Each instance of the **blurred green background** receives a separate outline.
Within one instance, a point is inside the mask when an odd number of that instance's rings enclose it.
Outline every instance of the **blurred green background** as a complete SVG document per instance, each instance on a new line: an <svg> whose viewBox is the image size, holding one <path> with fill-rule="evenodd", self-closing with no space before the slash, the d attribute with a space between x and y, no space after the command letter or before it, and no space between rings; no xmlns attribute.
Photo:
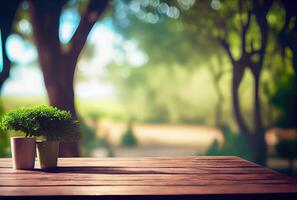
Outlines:
<svg viewBox="0 0 297 200"><path fill-rule="evenodd" d="M50 104L70 111L80 119L83 137L79 144L80 156L176 156L199 155L235 155L273 168L293 176L297 176L297 165L293 163L297 156L297 135L296 131L297 119L297 86L297 35L296 8L291 1L191 0L144 0L84 1L74 0L57 2L43 1L36 3L26 1L14 0L1 3L1 41L2 46L0 63L1 69L1 113L16 108L42 104ZM9 135L0 133L0 157L10 157ZM75 41L80 32L84 33L85 41ZM80 44L82 49L70 55L76 44Z"/></svg>

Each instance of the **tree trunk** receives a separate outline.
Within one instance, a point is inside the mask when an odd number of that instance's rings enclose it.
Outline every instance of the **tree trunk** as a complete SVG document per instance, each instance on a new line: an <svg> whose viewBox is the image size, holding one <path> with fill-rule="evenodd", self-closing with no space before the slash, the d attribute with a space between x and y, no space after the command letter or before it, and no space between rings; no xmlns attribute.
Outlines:
<svg viewBox="0 0 297 200"><path fill-rule="evenodd" d="M239 88L241 81L242 81L245 69L242 64L238 63L233 63L232 66L233 66L232 83L232 89L231 87L233 106L233 110L235 118L236 121L240 130L244 136L247 136L250 132L247 127L242 116L241 112L239 96Z"/></svg>
<svg viewBox="0 0 297 200"><path fill-rule="evenodd" d="M2 71L0 69L0 93L1 95L3 85L6 80L8 79L11 65L11 63L8 57L7 52L5 47L8 36L11 34L12 30L13 21L18 7L21 1L22 0L10 0L10 2L8 3L2 3L0 9L0 20L1 40L1 44L2 44L0 48L2 49L3 60Z"/></svg>
<svg viewBox="0 0 297 200"><path fill-rule="evenodd" d="M70 111L74 119L77 119L77 116L75 108L74 85L73 86L74 76L74 70L70 70L75 68L75 64L70 64L69 62L65 61L61 61L53 63L55 65L60 67L58 68L54 68L48 65L52 63L41 62L44 77L44 81L46 88L48 92L49 101L51 105L56 107L60 109ZM66 67L66 65L69 70L64 70L62 69Z"/></svg>
<svg viewBox="0 0 297 200"><path fill-rule="evenodd" d="M75 68L81 51L86 43L88 35L94 25L108 5L108 0L90 0L81 16L80 22L68 45L67 50L63 50L59 38L59 33L60 17L64 5L66 4L67 0L54 1L44 0L30 0L29 12L33 28L33 34L39 57L39 62L43 73L45 85L48 93L50 104L60 109L71 111L73 117L77 119L77 115L75 109L74 93L73 84ZM60 156L79 156L79 149L77 143L63 142L60 146Z"/></svg>
<svg viewBox="0 0 297 200"><path fill-rule="evenodd" d="M257 1L253 1L251 10L247 11L247 18L245 23L241 20L242 30L240 35L241 37L241 55L239 59L235 60L232 54L229 43L227 39L221 38L219 41L225 50L227 54L230 59L232 66L233 73L232 80L232 95L234 115L238 126L240 130L243 135L247 140L251 149L253 158L255 162L265 165L266 163L266 144L264 130L261 117L261 110L259 94L259 83L260 73L262 69L267 44L268 34L268 25L266 17L269 10L272 4L272 0L268 0L261 2ZM254 98L254 116L253 114L254 129L250 128L244 120L240 110L239 89L240 84L243 78L244 73L246 68L250 68L252 71L255 79ZM251 45L251 49L247 52L247 34L249 30L252 15L256 16L256 21L259 25L261 38L261 47L257 50ZM256 62L252 58L255 54L259 57ZM226 26L222 26L224 27L225 34L227 37L228 30ZM238 5L240 10L243 5L241 0Z"/></svg>
<svg viewBox="0 0 297 200"><path fill-rule="evenodd" d="M264 132L262 125L260 110L259 87L259 74L255 76L255 80L254 111L254 117L255 129L254 131L250 131L245 122L242 116L240 107L239 92L239 87L244 75L244 63L233 63L232 91L233 108L235 117L240 130L246 139L251 149L253 160L255 162L262 165L266 165L266 148L266 144Z"/></svg>
<svg viewBox="0 0 297 200"><path fill-rule="evenodd" d="M75 102L74 89L73 85L75 64L70 62L66 60L61 60L53 62L49 62L48 60L39 59L42 67L43 74L44 78L44 82L47 90L50 105L54 106L60 109L70 111L74 119L77 119L77 116L75 106ZM79 157L79 149L78 142L60 142L60 157ZM60 66L55 68L50 65ZM44 56L40 55L41 59ZM47 52L45 51L39 51L42 52Z"/></svg>
<svg viewBox="0 0 297 200"><path fill-rule="evenodd" d="M258 71L257 73L254 73L254 107L254 123L255 127L254 127L256 131L259 130L263 129L261 117L261 110L259 88L260 75Z"/></svg>
<svg viewBox="0 0 297 200"><path fill-rule="evenodd" d="M252 149L251 148L252 152L253 161L258 164L265 166L266 166L267 156L267 145L265 139L265 135L263 131L258 131L258 130L251 134L249 139Z"/></svg>
<svg viewBox="0 0 297 200"><path fill-rule="evenodd" d="M64 83L62 84L57 81L63 74L57 74L54 76L49 75L51 74L44 73L44 79L47 80L45 83L48 92L49 102L50 100L50 105L54 106L60 109L70 111L73 117L73 118L77 119L77 116L75 108L75 101L73 85L73 79L68 79L64 78ZM78 142L61 142L60 145L60 156L63 157L78 157L79 155L79 149Z"/></svg>
<svg viewBox="0 0 297 200"><path fill-rule="evenodd" d="M11 63L7 55L7 53L5 47L6 41L9 35L10 31L11 30L4 30L6 31L1 31L1 38L2 44L1 49L2 47L3 63L2 70L0 76L0 94L1 94L4 82L8 79L10 71Z"/></svg>
<svg viewBox="0 0 297 200"><path fill-rule="evenodd" d="M38 59L43 75L45 86L47 90L50 105L54 106L60 109L70 111L74 118L77 118L74 103L73 80L76 60L69 62L70 59L63 54L61 50L61 46L58 35L60 14L65 1L59 1L57 4L50 1L41 1L30 1L29 11L33 28L33 34L38 53L39 59ZM79 150L77 142L61 142L60 147L60 151L59 153L61 157L75 157L79 156Z"/></svg>
<svg viewBox="0 0 297 200"><path fill-rule="evenodd" d="M254 132L251 136L252 141L252 152L254 160L257 163L265 166L266 164L267 154L267 150L265 138L265 131L263 127L261 115L261 108L259 92L260 74L260 70L255 70L253 71L254 77L254 117L253 115L254 121ZM257 66L254 68L259 69Z"/></svg>

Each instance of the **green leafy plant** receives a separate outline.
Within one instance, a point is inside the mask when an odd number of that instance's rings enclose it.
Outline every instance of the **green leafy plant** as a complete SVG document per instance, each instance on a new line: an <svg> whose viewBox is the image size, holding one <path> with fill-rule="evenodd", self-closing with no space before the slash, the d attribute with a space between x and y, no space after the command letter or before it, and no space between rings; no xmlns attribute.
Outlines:
<svg viewBox="0 0 297 200"><path fill-rule="evenodd" d="M132 125L132 124L131 120L128 124L127 130L126 131L123 135L121 139L121 142L123 146L128 147L132 147L137 146L137 138L135 136Z"/></svg>
<svg viewBox="0 0 297 200"><path fill-rule="evenodd" d="M7 136L6 131L0 130L0 157L9 157L10 155L9 141ZM4 115L3 114L3 108L1 98L0 100L0 116Z"/></svg>
<svg viewBox="0 0 297 200"><path fill-rule="evenodd" d="M25 133L26 137L33 136L42 136L46 140L76 140L80 138L80 131L79 122L72 119L71 112L67 111L60 110L54 107L43 105L26 108L20 108L9 112L4 115L1 119L1 123L0 125L2 130L10 130L21 131Z"/></svg>
<svg viewBox="0 0 297 200"><path fill-rule="evenodd" d="M244 137L239 133L234 132L227 126L222 127L222 129L224 136L224 142L221 146L218 140L214 140L206 152L205 155L210 156L238 156L248 160L252 160L252 155L249 147Z"/></svg>

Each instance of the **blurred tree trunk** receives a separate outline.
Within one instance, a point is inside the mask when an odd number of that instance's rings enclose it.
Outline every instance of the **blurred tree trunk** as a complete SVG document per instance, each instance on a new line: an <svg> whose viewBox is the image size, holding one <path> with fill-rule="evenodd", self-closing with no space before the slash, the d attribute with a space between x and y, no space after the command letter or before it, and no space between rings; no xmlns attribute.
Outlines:
<svg viewBox="0 0 297 200"><path fill-rule="evenodd" d="M1 40L1 46L2 50L3 60L2 70L0 70L0 93L1 95L3 85L6 80L7 78L8 80L11 64L11 62L8 57L6 48L5 47L7 40L8 36L10 35L12 31L13 21L18 7L21 1L22 0L12 0L8 2L2 2L0 8L0 20Z"/></svg>
<svg viewBox="0 0 297 200"><path fill-rule="evenodd" d="M232 95L234 115L240 131L246 138L251 148L254 161L259 164L266 165L267 150L265 138L265 131L261 116L261 108L259 92L259 87L260 77L266 51L268 35L268 25L266 16L272 4L271 0L261 2L257 1L253 1L253 8L248 12L246 21L241 20L241 55L239 59L235 59L231 51L230 45L227 39L228 37L228 29L223 24L226 36L223 38L219 39L229 58L232 65L233 76L232 77ZM239 95L239 88L244 76L245 71L249 68L252 72L254 80L254 102L253 121L254 127L249 127L242 116ZM246 40L251 21L253 15L255 16L256 22L260 30L261 40L261 46L257 49L254 48L253 43L249 44L251 50L247 51L247 47ZM239 1L239 9L242 16L242 6L243 1ZM257 59L253 59L253 57L257 57Z"/></svg>
<svg viewBox="0 0 297 200"><path fill-rule="evenodd" d="M59 37L59 25L61 12L63 7L66 3L66 0L55 1L41 0L37 1L31 0L29 12L33 29L33 33L39 56L39 63L42 70L50 104L64 110L69 110L76 119L77 115L75 107L75 99L73 83L76 65L81 51L86 43L87 37L92 28L107 6L108 0L90 0L87 7L83 13L78 27L70 41L69 45L64 49L62 49ZM60 146L60 156L67 157L79 156L79 148L77 142L62 142Z"/></svg>
<svg viewBox="0 0 297 200"><path fill-rule="evenodd" d="M256 72L258 73L254 73L254 111L253 116L255 125L254 130L249 137L251 137L250 140L251 145L253 148L253 152L252 150L253 157L257 163L261 164L266 165L267 151L267 145L265 139L265 130L263 126L263 120L262 122L261 112L260 97L259 90L260 72ZM260 67L257 69L261 69Z"/></svg>

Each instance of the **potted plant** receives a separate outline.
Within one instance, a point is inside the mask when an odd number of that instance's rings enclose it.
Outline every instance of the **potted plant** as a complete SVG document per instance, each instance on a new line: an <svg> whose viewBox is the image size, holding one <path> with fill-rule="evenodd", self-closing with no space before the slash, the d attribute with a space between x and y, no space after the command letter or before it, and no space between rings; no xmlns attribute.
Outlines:
<svg viewBox="0 0 297 200"><path fill-rule="evenodd" d="M34 124L34 119L29 116L29 110L25 108L21 108L19 109L13 110L5 114L1 119L0 125L1 129L5 131L10 130L20 131L25 134L25 137L11 137L11 146L13 165L13 169L33 169L34 167L36 152L35 136L37 135L37 127L35 123Z"/></svg>
<svg viewBox="0 0 297 200"><path fill-rule="evenodd" d="M52 168L57 166L57 161L59 150L59 142L61 141L78 140L80 137L80 130L78 121L74 120L73 119L69 111L63 111L58 109L54 107L42 105L43 106L38 106L32 109L31 115L34 119L36 124L38 124L37 132L41 139L37 141L37 151L38 159L40 164L40 168L43 169Z"/></svg>
<svg viewBox="0 0 297 200"><path fill-rule="evenodd" d="M37 154L41 169L56 167L59 149L59 141L76 140L80 138L80 130L78 121L73 120L70 112L60 110L54 107L43 105L27 108L22 108L11 111L4 115L1 119L1 126L3 130L11 130L21 131L26 134L25 138L21 137L12 137L11 142L14 168L19 169L30 169L34 168L34 164L36 151L36 145L37 143ZM40 138L36 144L35 137Z"/></svg>

